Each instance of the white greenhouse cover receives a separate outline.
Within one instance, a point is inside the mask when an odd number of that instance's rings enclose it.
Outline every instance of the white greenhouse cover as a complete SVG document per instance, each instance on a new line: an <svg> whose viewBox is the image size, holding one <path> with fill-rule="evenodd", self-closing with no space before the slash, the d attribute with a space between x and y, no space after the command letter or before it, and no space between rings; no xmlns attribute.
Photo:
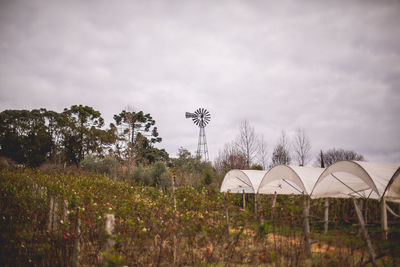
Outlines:
<svg viewBox="0 0 400 267"><path fill-rule="evenodd" d="M280 165L273 167L269 171L247 170L231 170L225 176L220 189L221 192L246 193L275 194L308 194L312 198L349 198L353 197L360 198L369 198L381 200L382 196L388 201L400 202L400 164L395 164L353 161L339 161L325 169L321 168Z"/></svg>
<svg viewBox="0 0 400 267"><path fill-rule="evenodd" d="M315 183L324 170L323 168L307 167L293 166L281 165L277 165L269 170L265 175L262 180L258 189L258 193L263 194L274 194L275 192L278 194L310 194Z"/></svg>
<svg viewBox="0 0 400 267"><path fill-rule="evenodd" d="M340 161L326 168L315 184L311 194L311 198L323 198L327 197L340 198L358 197L367 198L379 199L383 196L390 201L400 202L400 165L393 164L353 161Z"/></svg>
<svg viewBox="0 0 400 267"><path fill-rule="evenodd" d="M246 193L253 193L257 192L260 183L263 177L266 173L266 171L254 170L239 170L235 169L228 172L225 176L220 189L220 192L222 192L243 193L243 191Z"/></svg>

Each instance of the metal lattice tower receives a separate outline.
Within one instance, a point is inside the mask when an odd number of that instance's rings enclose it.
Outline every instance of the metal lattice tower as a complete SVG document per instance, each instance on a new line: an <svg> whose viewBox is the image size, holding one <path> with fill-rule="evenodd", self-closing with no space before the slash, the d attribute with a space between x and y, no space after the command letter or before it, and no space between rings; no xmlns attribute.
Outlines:
<svg viewBox="0 0 400 267"><path fill-rule="evenodd" d="M186 112L185 116L187 117L185 118L192 118L193 122L197 125L199 126L200 130L199 134L198 145L196 153L196 155L203 159L204 161L208 161L209 159L208 150L205 131L205 127L209 122L211 117L209 112L205 109L201 108L198 108L194 113Z"/></svg>

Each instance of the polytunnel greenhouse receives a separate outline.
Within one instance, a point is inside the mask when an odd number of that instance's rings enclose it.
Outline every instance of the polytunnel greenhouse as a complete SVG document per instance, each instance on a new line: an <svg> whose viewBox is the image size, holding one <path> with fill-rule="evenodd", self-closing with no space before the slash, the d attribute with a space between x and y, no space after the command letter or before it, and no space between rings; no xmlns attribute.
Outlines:
<svg viewBox="0 0 400 267"><path fill-rule="evenodd" d="M383 198L388 201L396 202L400 202L400 165L393 164L353 161L340 161L326 168L317 180L311 193L311 198L353 198L370 198L380 200Z"/></svg>
<svg viewBox="0 0 400 267"><path fill-rule="evenodd" d="M324 170L323 168L305 167L297 166L293 166L279 165L270 169L264 176L259 186L258 191L259 194L284 194L282 195L291 194L306 194L306 195L310 194L313 187L318 178Z"/></svg>
<svg viewBox="0 0 400 267"><path fill-rule="evenodd" d="M220 189L221 192L242 193L256 193L260 184L262 179L267 172L268 171L250 170L239 170L235 169L228 172L225 176Z"/></svg>
<svg viewBox="0 0 400 267"><path fill-rule="evenodd" d="M400 165L384 163L363 162L355 161L340 161L326 168L307 167L280 165L273 167L269 171L247 170L232 170L227 173L224 178L220 190L221 192L242 193L277 194L301 194L310 195L311 198L356 198L375 199L380 200L384 198L387 201L396 202L400 202Z"/></svg>
<svg viewBox="0 0 400 267"><path fill-rule="evenodd" d="M324 233L328 231L329 213L329 198L335 198L352 199L362 232L368 248L372 263L376 267L376 260L375 253L368 234L362 210L363 202L356 199L367 200L372 198L380 202L380 208L381 226L386 240L388 231L387 210L397 219L400 215L395 213L386 202L393 202L400 203L400 164L394 164L353 161L339 161L326 168L305 167L281 165L276 166L267 171L243 170L232 170L226 174L221 186L220 192L243 193L243 201L246 193L270 195L274 195L274 199L271 207L273 215L277 195L303 195L303 207L304 229L306 251L311 255L311 246L309 218L310 199L325 198L324 210Z"/></svg>

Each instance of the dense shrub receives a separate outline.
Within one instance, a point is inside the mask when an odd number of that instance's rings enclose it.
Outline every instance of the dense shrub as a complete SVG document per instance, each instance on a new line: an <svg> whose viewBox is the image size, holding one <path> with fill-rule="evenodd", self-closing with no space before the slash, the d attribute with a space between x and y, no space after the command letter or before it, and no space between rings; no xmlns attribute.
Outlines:
<svg viewBox="0 0 400 267"><path fill-rule="evenodd" d="M80 167L84 170L97 173L100 174L105 174L111 177L116 177L118 169L119 169L120 165L118 161L114 156L108 155L103 158L93 155L87 155L80 163Z"/></svg>
<svg viewBox="0 0 400 267"><path fill-rule="evenodd" d="M131 169L128 174L128 180L145 185L152 186L165 189L171 185L171 176L164 163L160 162L153 163L155 164L144 166L140 165Z"/></svg>

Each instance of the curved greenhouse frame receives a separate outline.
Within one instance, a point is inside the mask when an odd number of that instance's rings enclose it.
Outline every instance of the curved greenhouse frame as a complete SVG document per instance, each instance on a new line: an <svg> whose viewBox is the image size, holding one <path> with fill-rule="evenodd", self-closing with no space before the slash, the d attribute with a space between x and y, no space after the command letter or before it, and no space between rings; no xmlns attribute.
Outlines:
<svg viewBox="0 0 400 267"><path fill-rule="evenodd" d="M241 170L235 169L228 172L225 176L220 189L220 192L243 193L256 193L258 189L260 183L266 172L267 171L251 170Z"/></svg>
<svg viewBox="0 0 400 267"><path fill-rule="evenodd" d="M297 194L295 195L304 194L309 195L313 187L318 178L324 170L323 168L305 167L297 166L277 165L269 170L265 175L262 180L258 189L258 194Z"/></svg>
<svg viewBox="0 0 400 267"><path fill-rule="evenodd" d="M400 202L400 166L394 164L352 161L339 161L325 169L316 182L312 190L311 195L312 198L324 198L328 197L337 198L371 198L380 200L384 196L386 200L397 202Z"/></svg>

